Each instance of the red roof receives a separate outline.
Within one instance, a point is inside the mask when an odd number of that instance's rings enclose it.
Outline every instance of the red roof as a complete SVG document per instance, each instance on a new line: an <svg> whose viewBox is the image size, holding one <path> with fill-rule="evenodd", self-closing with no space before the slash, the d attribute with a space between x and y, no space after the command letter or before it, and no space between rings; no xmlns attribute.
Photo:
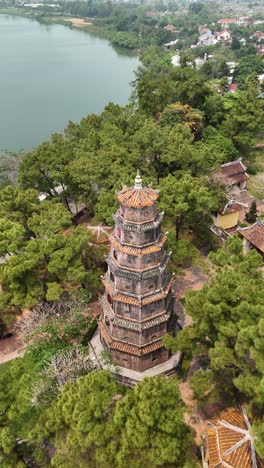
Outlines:
<svg viewBox="0 0 264 468"><path fill-rule="evenodd" d="M219 418L208 421L208 426L206 438L207 453L209 468L218 468L226 466L233 468L252 468L256 467L261 468L263 467L263 460L261 460L257 457L254 446L254 440L251 434L251 426L246 413L245 409L239 410L234 409L224 412Z"/></svg>
<svg viewBox="0 0 264 468"><path fill-rule="evenodd" d="M229 184L236 184L240 182L245 181L249 179L249 177L246 171L246 166L242 163L242 159L241 157L236 160L228 163L226 163L221 165L221 169L220 176L223 181Z"/></svg>
<svg viewBox="0 0 264 468"><path fill-rule="evenodd" d="M233 83L231 85L230 83L229 90L229 91L233 91L233 92L237 90L237 84Z"/></svg>
<svg viewBox="0 0 264 468"><path fill-rule="evenodd" d="M238 230L239 234L249 241L252 245L262 252L264 253L264 225L260 220L256 220L258 221L250 227L242 228L238 228Z"/></svg>
<svg viewBox="0 0 264 468"><path fill-rule="evenodd" d="M237 22L237 19L235 18L226 18L218 20L218 24L233 23Z"/></svg>

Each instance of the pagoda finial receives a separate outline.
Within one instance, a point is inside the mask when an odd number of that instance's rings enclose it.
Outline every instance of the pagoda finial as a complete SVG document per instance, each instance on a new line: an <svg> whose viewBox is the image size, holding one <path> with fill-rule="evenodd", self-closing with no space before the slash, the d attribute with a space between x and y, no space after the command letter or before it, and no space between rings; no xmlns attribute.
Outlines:
<svg viewBox="0 0 264 468"><path fill-rule="evenodd" d="M142 189L142 180L140 175L140 171L138 170L137 169L137 174L135 179L135 183L134 187L137 189Z"/></svg>

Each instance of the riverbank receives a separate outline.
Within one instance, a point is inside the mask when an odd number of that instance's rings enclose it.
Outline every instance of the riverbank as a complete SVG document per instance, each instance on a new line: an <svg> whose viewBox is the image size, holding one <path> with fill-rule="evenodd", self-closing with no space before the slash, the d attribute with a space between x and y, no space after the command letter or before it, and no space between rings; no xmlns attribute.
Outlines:
<svg viewBox="0 0 264 468"><path fill-rule="evenodd" d="M122 48L134 55L138 55L141 51L141 47L134 47L127 38L127 33L118 33L115 31L105 28L105 26L101 26L94 23L91 18L66 17L63 15L47 15L47 13L39 10L37 11L32 9L27 10L23 9L11 8L9 9L0 9L0 14L4 14L12 16L19 16L31 19L35 19L41 23L50 24L59 24L70 27L70 28L81 29L97 36L103 39L108 39L113 46L117 46Z"/></svg>

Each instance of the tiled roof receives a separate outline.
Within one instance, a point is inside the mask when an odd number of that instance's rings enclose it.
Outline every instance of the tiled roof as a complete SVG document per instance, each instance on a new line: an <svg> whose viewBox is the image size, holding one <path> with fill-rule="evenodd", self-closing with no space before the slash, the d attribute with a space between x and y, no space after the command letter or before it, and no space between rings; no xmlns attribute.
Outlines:
<svg viewBox="0 0 264 468"><path fill-rule="evenodd" d="M94 238L94 243L97 244L104 244L109 242L109 235L113 230L113 228L106 226L99 225L97 226L87 225L87 229L91 232Z"/></svg>
<svg viewBox="0 0 264 468"><path fill-rule="evenodd" d="M98 327L100 330L101 334L105 340L108 345L110 345L112 343L112 339L108 333L102 322L99 321L98 323Z"/></svg>
<svg viewBox="0 0 264 468"><path fill-rule="evenodd" d="M264 225L261 221L257 220L257 222L251 226L250 227L242 228L238 228L238 230L239 234L249 241L252 245L264 253Z"/></svg>
<svg viewBox="0 0 264 468"><path fill-rule="evenodd" d="M208 421L208 428L206 436L207 447L207 456L209 460L209 468L217 468L227 466L231 468L259 468L263 466L261 461L257 459L255 451L253 438L251 435L251 428L245 409L239 410L234 409L223 413L219 419Z"/></svg>
<svg viewBox="0 0 264 468"><path fill-rule="evenodd" d="M157 342L147 346L146 347L141 349L139 348L135 348L132 346L117 342L112 342L111 347L112 349L116 349L125 352L139 356L144 355L145 355L156 350L164 347L163 341L159 341Z"/></svg>
<svg viewBox="0 0 264 468"><path fill-rule="evenodd" d="M245 167L242 161L241 157L236 160L228 163L226 163L221 165L220 177L224 180L225 180L234 184L237 183L250 179L246 171L246 165Z"/></svg>
<svg viewBox="0 0 264 468"><path fill-rule="evenodd" d="M132 321L121 318L115 317L113 321L113 324L122 328L131 329L136 331L141 332L144 330L148 329L160 324L168 321L169 320L169 316L168 314L164 314L152 319L144 322L140 322Z"/></svg>
<svg viewBox="0 0 264 468"><path fill-rule="evenodd" d="M224 215L233 213L247 210L248 209L248 205L234 200L230 200L225 206L223 210L219 210L220 214Z"/></svg>
<svg viewBox="0 0 264 468"><path fill-rule="evenodd" d="M165 322L169 320L169 316L165 310L156 314L155 318L148 317L146 320L142 321L132 320L126 319L120 316L115 316L114 312L112 308L108 302L105 296L103 296L99 299L101 304L104 312L107 316L113 323L115 325L125 328L132 329L137 331L141 331L155 326L161 323Z"/></svg>
<svg viewBox="0 0 264 468"><path fill-rule="evenodd" d="M107 343L111 348L112 349L114 349L138 356L145 355L156 350L164 347L164 345L162 341L157 341L149 345L142 348L135 347L127 344L115 341L114 342L112 338L107 331L103 323L99 321L98 324L101 334Z"/></svg>
<svg viewBox="0 0 264 468"><path fill-rule="evenodd" d="M225 19L221 19L216 22L219 24L232 23L236 23L237 21L237 19L235 18L223 18Z"/></svg>
<svg viewBox="0 0 264 468"><path fill-rule="evenodd" d="M159 195L159 192L149 187L143 187L139 188L133 187L125 187L118 193L117 198L119 202L123 205L127 207L138 208L142 208L154 205Z"/></svg>
<svg viewBox="0 0 264 468"><path fill-rule="evenodd" d="M122 253L135 256L142 256L150 254L150 253L159 252L163 246L166 241L167 238L165 234L162 234L158 242L148 247L144 247L140 248L126 246L121 244L113 234L109 238L111 243L115 249Z"/></svg>

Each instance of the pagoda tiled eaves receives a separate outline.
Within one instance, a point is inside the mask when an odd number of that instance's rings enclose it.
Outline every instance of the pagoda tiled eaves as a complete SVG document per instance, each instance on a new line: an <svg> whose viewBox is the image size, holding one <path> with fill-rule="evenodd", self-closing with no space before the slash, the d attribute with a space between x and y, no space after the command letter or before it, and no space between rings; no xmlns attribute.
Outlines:
<svg viewBox="0 0 264 468"><path fill-rule="evenodd" d="M157 212L156 203L159 193L150 187L144 187L138 173L133 187L125 187L118 193L119 211L114 215L115 229L110 238L111 249L107 259L108 269L103 281L105 292L101 299L102 309L102 318L99 324L101 342L106 350L111 353L112 361L119 366L142 372L169 359L169 352L165 349L162 338L175 324L175 319L173 313L174 297L171 289L172 279L167 267L170 255L166 253L164 246L167 237L161 230L160 225L164 214Z"/></svg>

